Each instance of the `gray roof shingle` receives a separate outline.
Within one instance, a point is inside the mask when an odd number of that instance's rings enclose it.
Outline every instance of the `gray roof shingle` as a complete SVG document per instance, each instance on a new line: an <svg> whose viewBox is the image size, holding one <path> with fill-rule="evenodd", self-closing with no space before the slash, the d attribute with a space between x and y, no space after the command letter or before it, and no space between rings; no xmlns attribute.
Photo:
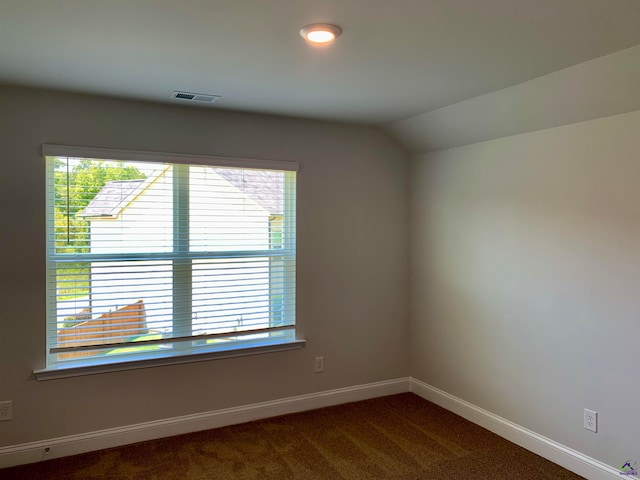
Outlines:
<svg viewBox="0 0 640 480"><path fill-rule="evenodd" d="M283 192L284 176L283 172L260 170L225 168L213 168L215 172L261 206L271 215L279 215L283 213ZM130 202L134 200L145 180L116 180L108 182L92 200L84 210L77 215L81 217L112 217L118 215L121 210L127 207Z"/></svg>
<svg viewBox="0 0 640 480"><path fill-rule="evenodd" d="M118 214L120 210L128 205L133 198L135 193L145 180L140 178L139 180L116 180L107 182L104 186L91 201L83 211L77 215L81 217L112 217Z"/></svg>
<svg viewBox="0 0 640 480"><path fill-rule="evenodd" d="M265 209L270 215L279 215L283 213L283 195L284 173L276 171L256 170L247 169L243 170L229 168L215 168L216 173L233 185L250 198Z"/></svg>

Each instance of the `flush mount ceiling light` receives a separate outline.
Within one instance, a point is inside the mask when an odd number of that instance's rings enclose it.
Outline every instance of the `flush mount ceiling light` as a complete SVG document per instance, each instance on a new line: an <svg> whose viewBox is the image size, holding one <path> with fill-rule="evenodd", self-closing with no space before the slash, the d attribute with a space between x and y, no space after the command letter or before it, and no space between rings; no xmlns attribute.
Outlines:
<svg viewBox="0 0 640 480"><path fill-rule="evenodd" d="M342 33L341 28L335 25L329 24L311 24L300 29L300 35L306 40L315 44L327 44L331 42Z"/></svg>

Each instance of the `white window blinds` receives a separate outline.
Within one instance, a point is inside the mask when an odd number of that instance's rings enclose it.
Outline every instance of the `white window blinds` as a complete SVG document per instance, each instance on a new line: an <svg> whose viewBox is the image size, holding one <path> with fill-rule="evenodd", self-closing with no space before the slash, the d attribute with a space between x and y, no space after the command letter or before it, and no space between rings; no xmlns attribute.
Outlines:
<svg viewBox="0 0 640 480"><path fill-rule="evenodd" d="M296 163L199 157L54 146L44 146L47 165L48 366L95 364L267 345L295 338L296 231L295 226L296 186Z"/></svg>

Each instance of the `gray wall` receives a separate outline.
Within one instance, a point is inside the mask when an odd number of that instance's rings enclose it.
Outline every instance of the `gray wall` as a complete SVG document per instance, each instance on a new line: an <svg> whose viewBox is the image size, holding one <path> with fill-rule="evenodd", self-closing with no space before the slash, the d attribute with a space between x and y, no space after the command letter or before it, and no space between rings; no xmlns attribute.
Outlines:
<svg viewBox="0 0 640 480"><path fill-rule="evenodd" d="M0 423L0 445L8 445L85 432L406 376L408 372L407 333L408 257L407 158L380 130L348 125L226 112L217 110L167 106L0 86L0 205L2 232L0 239L0 323L0 400L14 400L14 420ZM305 350L37 382L30 373L45 366L45 306L44 163L39 151L43 143L61 144L299 161L301 168L298 185L298 323L301 336L309 340ZM313 374L313 356L325 355L325 373Z"/></svg>
<svg viewBox="0 0 640 480"><path fill-rule="evenodd" d="M416 156L412 164L411 232L411 375L421 380L545 436L613 466L640 456L640 424L637 413L640 385L638 381L640 317L640 111ZM600 431L597 435L583 429L583 408L598 410Z"/></svg>
<svg viewBox="0 0 640 480"><path fill-rule="evenodd" d="M16 444L410 375L613 466L639 455L640 428L635 411L640 388L637 381L640 286L640 111L414 156L409 172L405 155L376 128L142 103L0 86L0 209L2 232L0 239L0 400L14 400L14 421L0 423L0 445ZM304 350L40 382L35 381L30 372L45 365L44 172L39 146L45 143L294 160L301 162L298 196L298 324L309 345ZM584 407L600 412L600 432L594 435L581 427ZM326 372L313 374L313 356L326 356Z"/></svg>

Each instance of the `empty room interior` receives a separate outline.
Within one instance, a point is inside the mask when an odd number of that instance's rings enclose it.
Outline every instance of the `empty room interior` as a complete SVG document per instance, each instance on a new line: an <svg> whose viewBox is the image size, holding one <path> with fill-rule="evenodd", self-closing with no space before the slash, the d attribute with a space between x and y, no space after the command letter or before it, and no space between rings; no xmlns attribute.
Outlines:
<svg viewBox="0 0 640 480"><path fill-rule="evenodd" d="M0 266L0 468L16 467L134 443L409 392L462 417L582 477L599 480L637 474L640 451L638 348L640 321L640 5L637 0L279 0L150 1L0 0ZM95 170L108 174L75 208L75 189ZM235 301L231 310L219 297Z"/></svg>

